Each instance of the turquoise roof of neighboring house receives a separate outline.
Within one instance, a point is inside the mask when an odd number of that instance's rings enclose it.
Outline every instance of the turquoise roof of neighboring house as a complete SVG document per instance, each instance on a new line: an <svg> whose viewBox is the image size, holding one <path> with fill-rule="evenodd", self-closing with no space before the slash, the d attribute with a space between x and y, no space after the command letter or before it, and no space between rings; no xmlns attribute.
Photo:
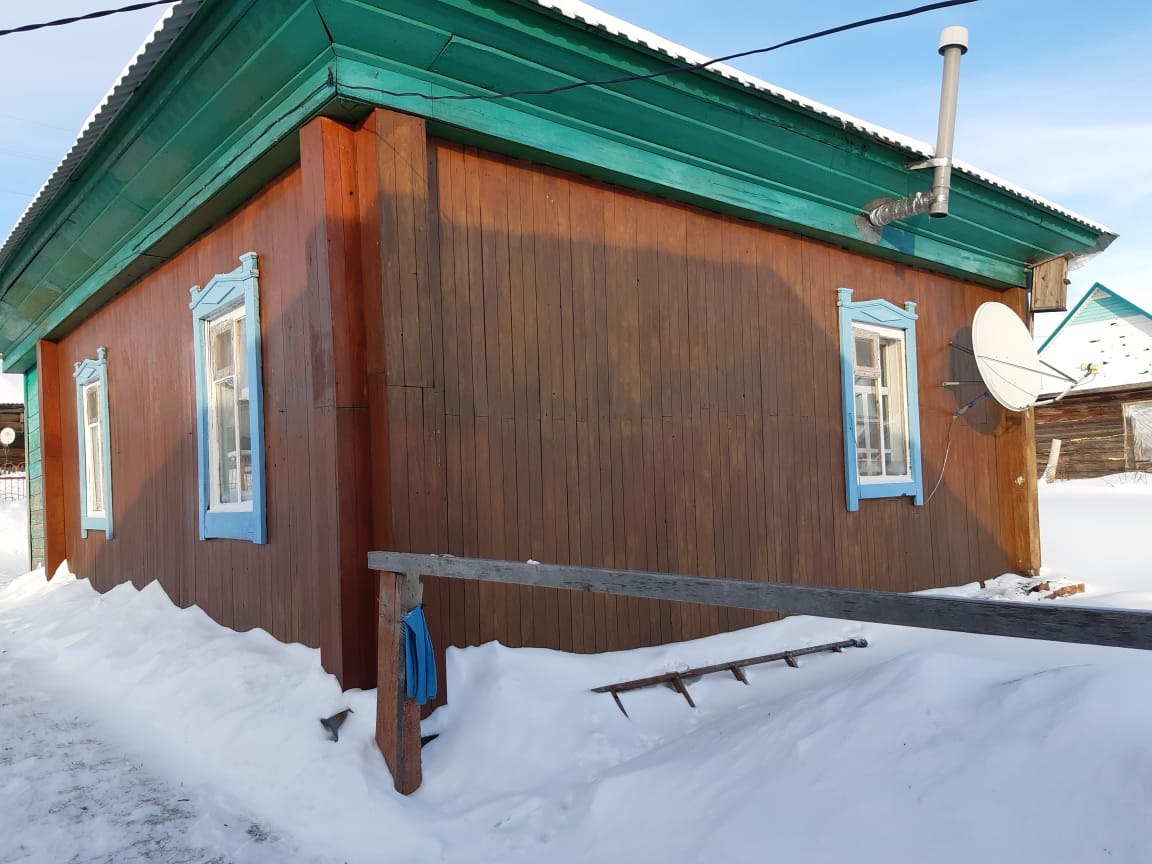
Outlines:
<svg viewBox="0 0 1152 864"><path fill-rule="evenodd" d="M1099 283L1095 283L1066 315L1057 327L1042 344L1039 350L1043 352L1064 328L1115 319L1141 317L1152 321L1152 314L1131 301L1121 296L1111 289Z"/></svg>
<svg viewBox="0 0 1152 864"><path fill-rule="evenodd" d="M1041 346L1040 352L1045 361L1074 378L1088 377L1073 388L1075 393L1152 382L1152 315L1141 307L1107 287L1097 283L1083 296ZM1052 381L1052 392L1059 392L1067 387L1067 383ZM1097 370L1088 376L1088 366Z"/></svg>
<svg viewBox="0 0 1152 864"><path fill-rule="evenodd" d="M0 347L7 371L23 371L34 365L36 340L63 336L113 296L182 249L299 158L297 129L319 114L354 121L378 105L425 117L429 133L832 242L844 247L1002 287L1025 286L1030 263L1105 248L1114 237L1106 228L974 168L957 162L949 219L918 217L888 227L874 245L858 231L857 218L868 201L927 188L928 176L906 168L931 148L727 68L645 78L697 56L571 0L184 0L178 2L86 125L79 139L0 249ZM492 99L495 94L633 76L638 81Z"/></svg>

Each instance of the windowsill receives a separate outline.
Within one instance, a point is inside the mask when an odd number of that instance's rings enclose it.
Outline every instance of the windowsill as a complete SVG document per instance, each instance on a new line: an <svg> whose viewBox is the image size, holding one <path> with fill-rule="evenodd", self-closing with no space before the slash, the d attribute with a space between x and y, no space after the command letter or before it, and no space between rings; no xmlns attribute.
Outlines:
<svg viewBox="0 0 1152 864"><path fill-rule="evenodd" d="M243 513L250 513L254 510L251 501L237 504L215 504L208 508L208 513L226 513L230 514Z"/></svg>
<svg viewBox="0 0 1152 864"><path fill-rule="evenodd" d="M887 477L873 477L859 478L858 482L861 486L880 485L890 485L912 483L913 479L910 474L901 476Z"/></svg>

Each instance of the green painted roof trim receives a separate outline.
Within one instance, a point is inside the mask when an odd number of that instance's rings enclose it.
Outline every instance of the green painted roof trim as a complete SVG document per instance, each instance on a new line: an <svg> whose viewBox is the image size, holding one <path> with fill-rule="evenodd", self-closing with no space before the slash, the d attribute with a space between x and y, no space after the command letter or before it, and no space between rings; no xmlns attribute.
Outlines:
<svg viewBox="0 0 1152 864"><path fill-rule="evenodd" d="M1026 263L1106 245L1111 235L974 177L954 173L953 216L943 221L920 217L887 229L878 245L868 245L857 233L854 216L872 199L928 187L928 174L907 171L908 152L785 101L711 73L694 73L536 98L434 102L394 94L412 91L438 95L491 92L653 71L669 65L665 56L521 0L294 0L206 1L82 162L68 183L37 215L0 265L0 346L7 370L22 371L33 365L36 340L61 335L142 275L166 260L299 157L295 130L319 113L351 120L377 104L425 116L436 134L816 237L876 255L1004 287L1025 285Z"/></svg>
<svg viewBox="0 0 1152 864"><path fill-rule="evenodd" d="M1139 315L1152 320L1152 314L1101 283L1095 283L1080 299L1043 343L1038 351L1043 351L1065 327L1080 324ZM1101 291L1108 296L1099 299L1095 296Z"/></svg>

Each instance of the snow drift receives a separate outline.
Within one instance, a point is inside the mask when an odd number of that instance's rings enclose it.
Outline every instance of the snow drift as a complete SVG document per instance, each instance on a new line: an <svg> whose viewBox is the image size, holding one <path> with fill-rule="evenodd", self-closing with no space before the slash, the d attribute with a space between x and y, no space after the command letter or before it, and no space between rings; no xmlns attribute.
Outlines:
<svg viewBox="0 0 1152 864"><path fill-rule="evenodd" d="M488 645L449 653L450 704L425 721L424 731L441 733L424 751L424 786L411 799L397 796L373 742L374 692L341 692L312 649L279 643L262 631L238 634L217 626L197 609L177 610L155 582L140 592L126 584L102 596L64 572L50 583L34 572L0 593L0 660L52 695L60 710L85 715L105 739L197 800L215 800L225 812L247 813L281 841L275 859L253 844L229 850L230 860L537 862L697 861L884 862L1142 862L1152 775L1145 733L1152 723L1152 657L1138 652L799 618L690 643L594 656ZM1042 489L1045 551L1057 572L1090 584L1084 603L1152 607L1141 535L1152 516L1152 484L1091 481ZM640 675L863 635L871 647L805 658L797 671L779 663L748 669L750 687L718 674L692 685L697 711L667 688L624 694L631 720L590 687ZM21 801L9 793L28 766L6 765L0 756L0 811L19 812ZM953 591L968 596L1014 596L1019 580L1007 576L982 590L974 584ZM329 742L317 719L349 705L353 709L336 744ZM18 842L38 831L35 813L0 821ZM52 856L24 861L94 860L62 836Z"/></svg>

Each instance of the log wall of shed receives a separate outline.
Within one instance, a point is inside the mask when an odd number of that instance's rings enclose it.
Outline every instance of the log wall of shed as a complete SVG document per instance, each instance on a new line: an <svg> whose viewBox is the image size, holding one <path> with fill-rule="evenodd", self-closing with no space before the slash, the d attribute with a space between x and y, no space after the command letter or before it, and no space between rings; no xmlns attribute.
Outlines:
<svg viewBox="0 0 1152 864"><path fill-rule="evenodd" d="M1037 465L1039 473L1043 473L1047 464L1053 439L1061 439L1061 446L1054 479L1080 479L1104 476L1131 470L1152 472L1152 466L1137 460L1130 452L1125 430L1124 405L1131 402L1152 402L1152 387L1145 384L1127 388L1116 387L1098 392L1074 393L1054 404L1036 408Z"/></svg>

